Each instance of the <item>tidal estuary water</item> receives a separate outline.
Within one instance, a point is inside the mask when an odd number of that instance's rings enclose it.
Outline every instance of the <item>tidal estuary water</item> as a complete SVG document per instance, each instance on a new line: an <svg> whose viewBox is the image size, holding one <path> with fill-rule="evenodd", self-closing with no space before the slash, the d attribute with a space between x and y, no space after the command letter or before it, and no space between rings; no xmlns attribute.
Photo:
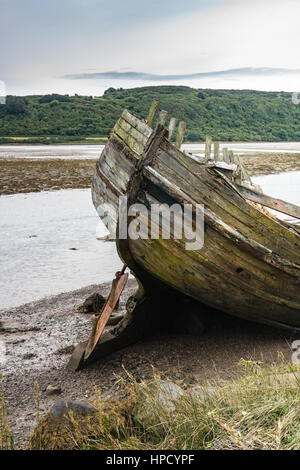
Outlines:
<svg viewBox="0 0 300 470"><path fill-rule="evenodd" d="M111 280L122 265L116 252L115 243L98 240L97 236L106 234L104 225L101 232L101 223L92 204L90 190L73 189L48 192L21 194L0 197L0 269L1 273L0 282L1 302L0 309L8 308L62 292L72 290L95 283L100 283Z"/></svg>

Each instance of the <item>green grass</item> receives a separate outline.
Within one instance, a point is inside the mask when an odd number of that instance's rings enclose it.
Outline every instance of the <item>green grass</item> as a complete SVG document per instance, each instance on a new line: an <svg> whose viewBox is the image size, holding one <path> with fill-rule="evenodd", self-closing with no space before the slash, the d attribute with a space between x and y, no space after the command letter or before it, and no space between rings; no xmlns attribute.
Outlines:
<svg viewBox="0 0 300 470"><path fill-rule="evenodd" d="M215 384L214 392L204 399L203 394L199 395L186 391L183 396L174 403L174 409L169 409L158 403L157 396L151 383L138 383L131 377L129 381L121 381L125 398L121 401L109 404L102 402L98 391L95 403L98 410L97 414L91 418L78 420L72 416L67 420L56 425L46 417L41 420L32 437L30 448L39 449L98 449L117 450L148 449L152 450L187 449L236 449L243 450L266 449L275 450L282 449L291 450L300 449L300 371L283 365L267 369L255 363L244 362L244 375L237 380ZM133 419L135 406L145 406L152 411L153 421L144 427Z"/></svg>

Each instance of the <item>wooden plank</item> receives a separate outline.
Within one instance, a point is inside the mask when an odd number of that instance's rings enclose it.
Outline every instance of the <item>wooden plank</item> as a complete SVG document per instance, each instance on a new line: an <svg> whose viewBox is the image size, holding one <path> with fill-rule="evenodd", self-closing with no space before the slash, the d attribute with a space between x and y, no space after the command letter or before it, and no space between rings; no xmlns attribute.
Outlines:
<svg viewBox="0 0 300 470"><path fill-rule="evenodd" d="M277 275L273 265L251 256L237 244L232 243L230 239L207 227L205 238L205 245L202 250L191 252L185 250L184 241L180 240L174 240L167 242L168 249L175 254L176 250L180 258L183 266L193 270L197 263L196 258L199 258L201 269L198 264L201 273L208 267L213 271L209 277L215 279L215 267L218 271L218 284L219 282L219 276L223 277L232 274L235 278L237 267L242 268L245 284L246 288L251 278L251 286L248 286L247 291L251 288L255 294L260 287L269 298L280 304L279 299L274 297L274 293L278 294L280 289L284 297L289 300L296 299L300 307L297 287L297 281L295 278L292 283L288 273L282 272L280 277ZM154 272L161 270L161 262L166 268L162 271L166 272L168 268L175 269L173 256L170 254L166 256L166 254L162 255L160 248L164 241L162 239L155 247L151 244L145 253L147 253L151 259L158 257L154 262L155 268ZM146 186L146 191L140 194L138 202L144 202L146 198L150 203L160 204L165 202L163 192L155 193L154 198L151 194L152 188L157 187L151 184ZM149 227L152 229L153 225L151 220ZM155 226L156 231L160 232L159 227ZM242 279L240 275L238 281ZM287 287L284 281L287 281Z"/></svg>
<svg viewBox="0 0 300 470"><path fill-rule="evenodd" d="M110 158L110 155L102 155L100 163L100 167L102 172L113 184L121 190L125 192L130 178L134 171L134 169L129 172L124 169L118 164Z"/></svg>
<svg viewBox="0 0 300 470"><path fill-rule="evenodd" d="M123 130L124 130L134 137L135 139L136 140L144 145L146 145L147 142L149 137L142 133L135 127L130 124L125 120L121 118L120 118L118 122L115 127L115 129L119 128L119 126L121 126Z"/></svg>
<svg viewBox="0 0 300 470"><path fill-rule="evenodd" d="M116 125L114 129L115 132L129 147L132 150L138 155L142 155L144 151L145 146L141 143L139 142L119 125Z"/></svg>
<svg viewBox="0 0 300 470"><path fill-rule="evenodd" d="M209 160L211 155L212 138L208 136L206 137L205 148L205 161Z"/></svg>
<svg viewBox="0 0 300 470"><path fill-rule="evenodd" d="M136 128L139 132L143 134L147 137L151 137L150 136L153 131L153 129L147 125L147 123L133 115L127 110L125 109L122 114L122 119L128 122L132 127Z"/></svg>
<svg viewBox="0 0 300 470"><path fill-rule="evenodd" d="M111 134L109 141L106 145L106 149L109 145L109 147L113 147L115 151L119 154L122 161L135 166L140 157L136 155L136 154L129 149L129 148L119 136L115 133L114 132L112 136Z"/></svg>
<svg viewBox="0 0 300 470"><path fill-rule="evenodd" d="M140 169L145 165L147 165L152 162L153 158L154 158L156 153L168 131L165 127L158 123L150 139L148 143L144 153L138 164L138 168Z"/></svg>
<svg viewBox="0 0 300 470"><path fill-rule="evenodd" d="M209 170L206 165L197 164L173 146L169 144L168 140L163 140L160 153L155 156L154 167L164 175L167 175L170 180L181 188L198 202L207 205L225 221L234 226L244 234L261 242L266 244L276 252L291 259L296 259L300 261L299 255L300 241L298 237L276 222L263 214L254 207L249 205L236 188L236 192L225 184L221 184L214 175L215 170ZM261 227L257 231L257 223ZM211 171L211 176L207 173Z"/></svg>
<svg viewBox="0 0 300 470"><path fill-rule="evenodd" d="M177 120L176 118L172 117L170 120L169 126L169 130L168 139L171 140L175 129L176 128Z"/></svg>
<svg viewBox="0 0 300 470"><path fill-rule="evenodd" d="M114 130L119 136L121 136L124 141L127 141L125 133L129 136L133 137L135 141L139 144L144 147L146 144L148 140L148 138L142 134L136 129L130 126L126 121L122 120L115 125Z"/></svg>
<svg viewBox="0 0 300 470"><path fill-rule="evenodd" d="M161 110L161 113L160 111L158 121L161 125L165 125L168 115L168 111L164 110Z"/></svg>
<svg viewBox="0 0 300 470"><path fill-rule="evenodd" d="M186 128L186 123L183 121L182 120L179 124L177 133L175 146L179 149L180 149L183 141L184 135Z"/></svg>
<svg viewBox="0 0 300 470"><path fill-rule="evenodd" d="M229 238L225 238L217 232L207 227L205 237L205 246L198 252L192 252L186 251L184 245L178 246L181 242L177 240L168 241L168 246L171 251L178 249L182 264L191 268L195 265L195 261L190 258L199 255L201 259L201 268L209 263L212 268L218 264L220 269L219 273L220 275L232 273L236 276L236 269L242 266L243 274L247 283L251 278L251 284L255 292L258 286L254 285L254 280L260 283L264 291L272 294L280 289L286 298L299 300L299 296L297 287L297 279L292 280L288 273L282 272L279 277L272 264L266 263L264 259L260 260L251 256L245 251L240 249L239 244L232 243ZM165 202L164 196L162 191L154 194L155 196L150 195L153 187L158 188L158 185L152 186L151 184L146 186L146 192L141 194L137 202L144 202L146 198L150 203L160 204ZM151 258L157 256L160 258L156 268L161 269L159 268L161 261L165 266L164 273L170 264L174 270L173 257L171 259L166 256L162 256L158 246L153 247L152 243L147 252ZM165 243L162 239L160 243ZM212 277L215 278L214 272Z"/></svg>
<svg viewBox="0 0 300 470"><path fill-rule="evenodd" d="M158 101L153 101L150 107L148 115L146 120L149 127L152 127L154 120L159 108L160 104Z"/></svg>
<svg viewBox="0 0 300 470"><path fill-rule="evenodd" d="M295 218L300 219L300 207L286 201L274 198L265 194L261 194L242 185L238 185L238 189L245 198L262 205Z"/></svg>
<svg viewBox="0 0 300 470"><path fill-rule="evenodd" d="M298 278L300 277L300 266L286 259L282 259L268 248L252 239L245 237L237 230L226 223L216 215L206 206L204 209L204 221L208 224L215 230L245 251L259 259L274 266L279 269ZM162 189L180 204L190 203L195 207L196 205L195 200L192 199L178 187L173 184L153 168L147 166L143 168L143 172L146 177L155 184L159 184Z"/></svg>
<svg viewBox="0 0 300 470"><path fill-rule="evenodd" d="M105 303L93 328L86 347L85 352L84 358L87 359L92 353L96 347L98 343L109 318L115 308L120 297L126 284L129 275L127 274L122 274L114 279L112 283L112 287L109 295Z"/></svg>

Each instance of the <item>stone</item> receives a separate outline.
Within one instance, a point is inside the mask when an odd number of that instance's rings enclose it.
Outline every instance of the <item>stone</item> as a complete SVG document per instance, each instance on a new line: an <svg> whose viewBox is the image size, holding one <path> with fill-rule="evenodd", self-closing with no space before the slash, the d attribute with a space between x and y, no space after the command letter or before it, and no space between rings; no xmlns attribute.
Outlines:
<svg viewBox="0 0 300 470"><path fill-rule="evenodd" d="M62 391L61 387L59 386L48 385L46 389L46 395L50 396L53 395L57 395L61 393Z"/></svg>
<svg viewBox="0 0 300 470"><path fill-rule="evenodd" d="M75 401L64 399L60 399L55 402L50 411L50 416L53 418L60 418L68 414L69 411L72 411L76 415L86 416L93 414L97 411L95 407L91 404L86 402Z"/></svg>
<svg viewBox="0 0 300 470"><path fill-rule="evenodd" d="M82 305L78 307L79 308L77 309L83 313L95 313L100 312L101 309L106 301L106 300L102 295L98 293L94 293L86 299Z"/></svg>
<svg viewBox="0 0 300 470"><path fill-rule="evenodd" d="M134 409L133 414L134 420L145 428L159 424L159 418L154 409L163 409L172 412L175 408L175 402L179 400L184 393L183 389L179 386L170 382L156 379L147 385L147 400L142 385L140 389L140 396ZM155 406L151 406L152 397ZM151 400L149 404L149 393L151 397Z"/></svg>

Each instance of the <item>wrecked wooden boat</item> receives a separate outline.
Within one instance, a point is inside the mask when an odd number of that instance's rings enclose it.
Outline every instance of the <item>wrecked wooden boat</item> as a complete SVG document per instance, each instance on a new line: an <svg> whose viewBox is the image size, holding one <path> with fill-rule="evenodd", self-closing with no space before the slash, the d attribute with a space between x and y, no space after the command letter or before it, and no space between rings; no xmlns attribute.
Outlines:
<svg viewBox="0 0 300 470"><path fill-rule="evenodd" d="M175 140L176 119L171 118L167 129L167 111L160 111L156 126L152 128L160 104L153 102L147 120L140 119L125 110L117 122L97 163L92 185L93 202L100 216L116 237L116 245L120 258L135 276L139 284L138 292L127 301L127 312L122 321L112 330L103 333L106 320L126 282L124 270L117 277L117 282L98 320L95 324L88 342L82 343L76 348L70 362L70 368L77 369L93 360L136 341L153 330L154 326L162 322L165 309L171 309L183 299L193 302L193 310L212 309L249 320L292 329L300 328L300 237L299 228L278 218L269 208L300 220L300 207L266 195L253 184L238 156L224 148L221 153L217 142L212 146L211 138L207 138L204 158L181 151L185 123L179 123ZM186 250L187 239L172 237L166 240L162 235L161 218L154 230L156 237L121 237L120 223L124 210L118 213L120 198L127 196L128 206L137 203L150 208L152 204L164 204L171 208L174 204L191 206L194 216L197 205L203 205L204 243L200 249ZM153 230L148 220L139 218L144 233ZM127 227L137 216L126 214ZM182 310L182 325L186 321Z"/></svg>

